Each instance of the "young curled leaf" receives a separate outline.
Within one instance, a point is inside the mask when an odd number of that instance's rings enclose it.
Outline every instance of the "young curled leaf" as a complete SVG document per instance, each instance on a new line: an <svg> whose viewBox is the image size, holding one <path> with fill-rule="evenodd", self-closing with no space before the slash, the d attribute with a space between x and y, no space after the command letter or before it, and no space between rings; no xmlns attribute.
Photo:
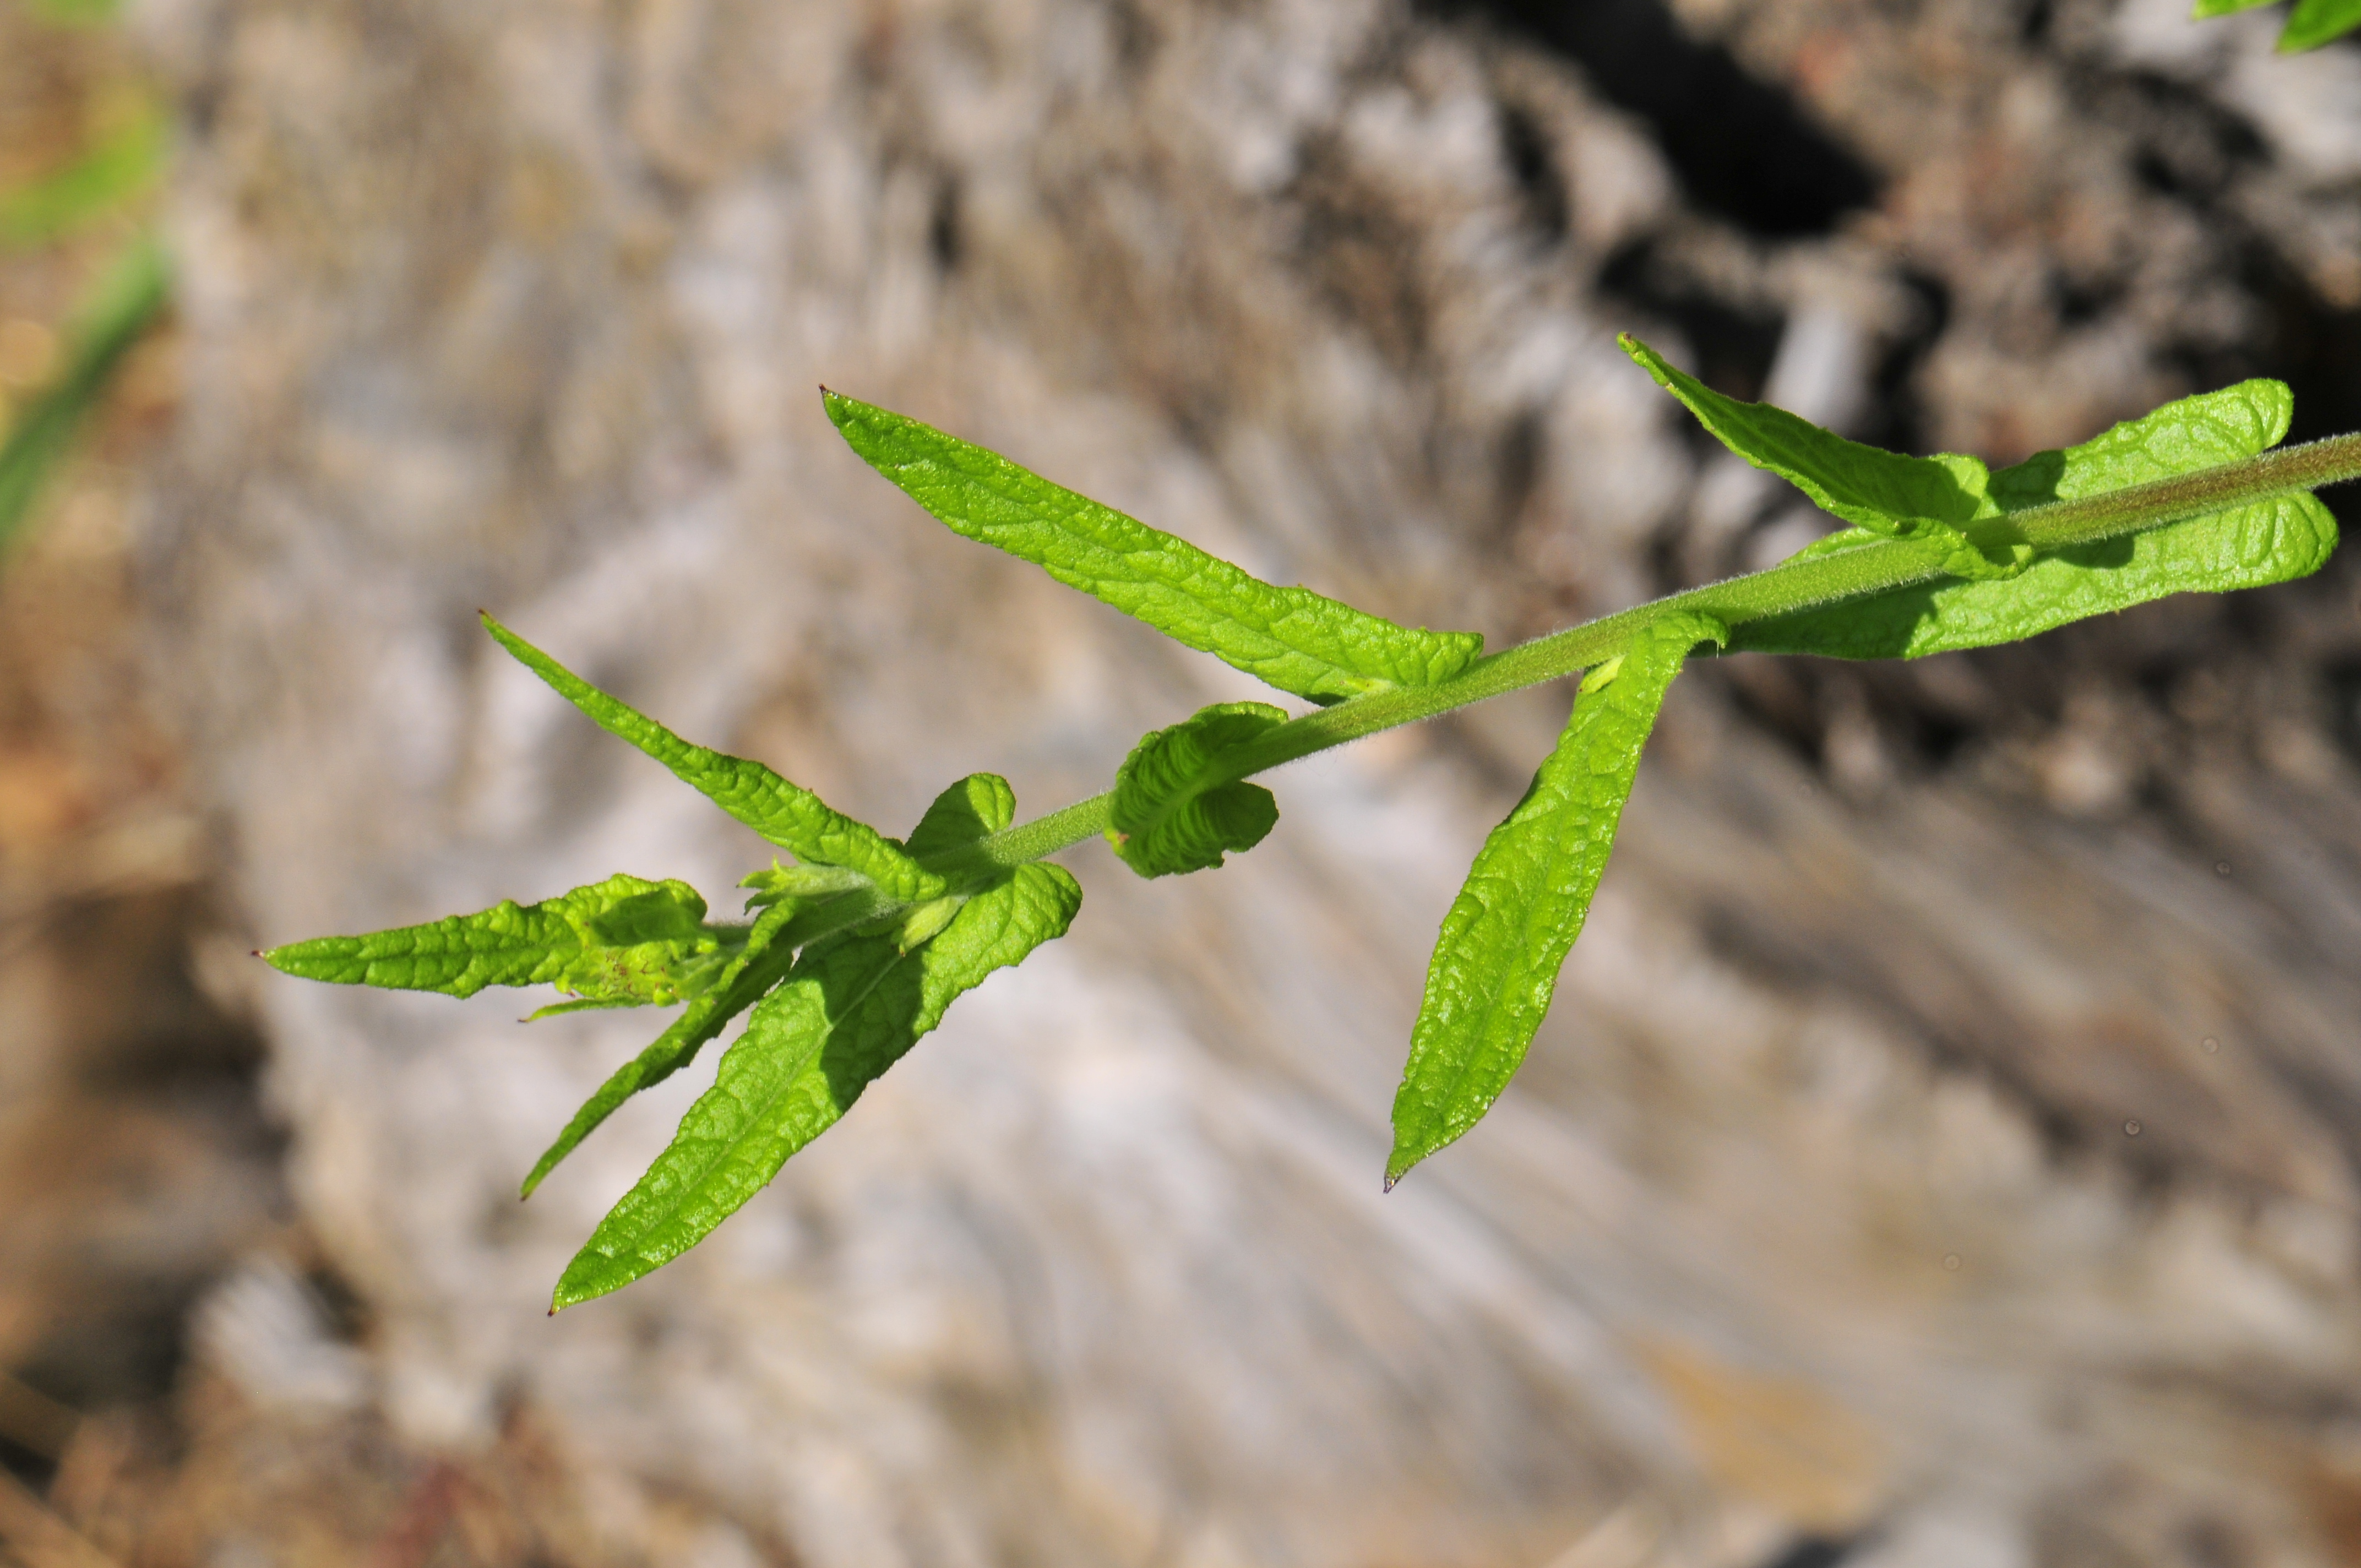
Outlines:
<svg viewBox="0 0 2361 1568"><path fill-rule="evenodd" d="M506 901L486 911L367 935L317 938L273 948L261 956L284 972L327 982L435 992L465 999L488 986L549 984L590 1002L618 1005L670 1004L704 990L724 966L740 933L704 926L705 903L693 888L677 881L655 883L619 874L531 906Z"/></svg>
<svg viewBox="0 0 2361 1568"><path fill-rule="evenodd" d="M926 943L946 927L964 903L961 895L948 895L914 907L895 918L890 927L898 951L906 953Z"/></svg>
<svg viewBox="0 0 2361 1568"><path fill-rule="evenodd" d="M1394 685L1429 685L1461 673L1482 654L1481 634L1407 628L1298 587L1274 587L1184 542L1043 478L1002 457L900 414L833 393L823 393L827 413L857 454L954 532L1040 565L1057 579L1285 691L1324 705Z"/></svg>
<svg viewBox="0 0 2361 1568"><path fill-rule="evenodd" d="M803 861L858 872L891 899L912 901L940 896L945 884L876 830L831 809L812 792L792 784L763 764L695 745L583 680L486 614L485 628L509 652L599 726L652 756L739 821Z"/></svg>
<svg viewBox="0 0 2361 1568"><path fill-rule="evenodd" d="M1015 793L1004 777L982 772L961 779L940 793L908 836L904 848L914 857L925 858L954 850L1011 827L1016 815Z"/></svg>
<svg viewBox="0 0 2361 1568"><path fill-rule="evenodd" d="M1645 626L1598 686L1587 680L1554 752L1541 765L1522 800L1488 838L1443 923L1393 1113L1394 1146L1385 1174L1389 1188L1419 1161L1462 1135L1485 1114L1520 1065L1553 997L1560 969L1583 925L1664 693L1696 644L1726 641L1727 629L1708 616L1674 612Z"/></svg>
<svg viewBox="0 0 2361 1568"><path fill-rule="evenodd" d="M2081 619L2186 591L2218 591L2263 586L2305 576L2324 565L2337 543L2337 524L2324 504L2308 493L2297 493L2038 555L2014 582L1954 581L1926 585L1746 623L1733 630L1732 650L1856 658L1910 658L2021 640ZM2171 403L2070 448L2042 453L1991 476L1990 493L2010 511L2092 496L2237 462L2268 450L2283 440L2292 415L2292 394L2279 381L2257 379ZM1849 530L1818 541L1799 554L1825 554L1875 543L1866 531Z"/></svg>
<svg viewBox="0 0 2361 1568"><path fill-rule="evenodd" d="M1288 721L1284 711L1265 704L1235 703L1211 706L1180 724L1150 733L1136 746L1120 769L1110 809L1107 839L1120 858L1141 876L1149 878L1222 866L1225 851L1244 851L1259 843L1276 823L1279 809L1268 789L1224 777L1224 765L1229 752Z"/></svg>
<svg viewBox="0 0 2361 1568"><path fill-rule="evenodd" d="M813 944L780 987L755 1007L745 1034L724 1056L715 1086L687 1113L672 1144L608 1215L566 1270L553 1296L553 1311L610 1292L658 1267L692 1246L771 1180L787 1159L839 1120L865 1089L937 1024L956 997L1066 931L1081 903L1081 889L1060 867L1027 863L967 898L934 938L906 952L891 934L848 937Z"/></svg>
<svg viewBox="0 0 2361 1568"><path fill-rule="evenodd" d="M750 873L740 881L739 886L753 890L745 900L749 908L767 906L785 901L808 901L870 886L869 879L844 868L811 865L779 866L774 863L772 867Z"/></svg>

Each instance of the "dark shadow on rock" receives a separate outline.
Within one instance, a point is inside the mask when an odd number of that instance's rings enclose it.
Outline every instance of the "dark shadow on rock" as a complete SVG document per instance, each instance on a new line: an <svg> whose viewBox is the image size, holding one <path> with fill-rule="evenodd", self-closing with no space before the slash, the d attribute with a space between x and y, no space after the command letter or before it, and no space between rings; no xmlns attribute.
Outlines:
<svg viewBox="0 0 2361 1568"><path fill-rule="evenodd" d="M1881 181L1870 167L1816 124L1788 93L1748 73L1725 49L1687 37L1658 0L1422 0L1422 10L1444 17L1481 16L1579 64L1596 92L1646 122L1690 194L1699 204L1759 236L1781 237L1828 234L1845 214L1874 204Z"/></svg>

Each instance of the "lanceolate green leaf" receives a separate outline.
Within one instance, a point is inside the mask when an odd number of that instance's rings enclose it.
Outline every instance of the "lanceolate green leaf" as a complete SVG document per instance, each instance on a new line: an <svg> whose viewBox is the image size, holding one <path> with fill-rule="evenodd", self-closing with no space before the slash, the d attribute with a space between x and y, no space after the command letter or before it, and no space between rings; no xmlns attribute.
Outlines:
<svg viewBox="0 0 2361 1568"><path fill-rule="evenodd" d="M1515 810L1488 836L1442 926L1393 1113L1395 1142L1385 1177L1389 1188L1420 1160L1462 1135L1484 1115L1518 1068L1550 1003L1561 967L1584 922L1664 692L1697 642L1724 641L1726 630L1708 618L1678 612L1652 623L1638 634L1620 662L1587 679L1564 734Z"/></svg>
<svg viewBox="0 0 2361 1568"><path fill-rule="evenodd" d="M1286 713L1266 704L1236 703L1211 706L1180 724L1150 733L1137 745L1120 769L1110 809L1109 843L1131 869L1148 878L1221 866L1225 851L1244 851L1257 845L1277 822L1278 809L1271 793L1259 785L1220 780L1224 756L1286 721Z"/></svg>
<svg viewBox="0 0 2361 1568"><path fill-rule="evenodd" d="M713 982L655 1042L611 1075L578 1111L526 1179L520 1196L528 1197L557 1164L630 1097L658 1083L691 1063L703 1046L780 981L792 962L792 950L781 941L791 922L809 906L849 890L847 883L796 867L785 872L760 872L746 880L761 888L754 900L765 905L737 955ZM1015 795L1004 778L979 773L959 781L938 796L907 840L915 853L948 850L1006 828L1014 818ZM913 946L905 933L901 945Z"/></svg>
<svg viewBox="0 0 2361 1568"><path fill-rule="evenodd" d="M769 1181L789 1157L836 1122L865 1089L936 1025L955 997L1064 932L1080 905L1081 889L1061 868L1027 863L968 899L941 932L915 951L902 951L893 936L851 937L818 943L802 956L785 982L754 1009L746 1033L724 1056L716 1084L689 1112L672 1145L604 1220L566 1271L554 1295L553 1311L609 1292L656 1268L697 1242Z"/></svg>
<svg viewBox="0 0 2361 1568"><path fill-rule="evenodd" d="M486 629L508 651L602 728L649 754L761 836L806 861L858 871L891 898L910 901L937 897L945 890L942 881L918 865L895 844L868 826L829 808L816 794L794 784L763 764L695 745L572 674L547 655L486 614Z"/></svg>
<svg viewBox="0 0 2361 1568"><path fill-rule="evenodd" d="M490 985L515 986L552 983L572 995L620 1004L669 1004L706 989L722 969L738 933L705 927L705 901L688 884L618 875L532 906L509 901L479 913L361 936L325 938L284 946L261 955L281 971L328 982L435 992L465 999Z"/></svg>
<svg viewBox="0 0 2361 1568"><path fill-rule="evenodd" d="M1062 581L1282 690L1324 704L1393 685L1424 685L1445 680L1473 663L1482 652L1481 635L1406 628L1302 588L1270 586L1180 540L1055 485L993 453L888 411L827 392L826 411L854 450L931 513L959 533L1038 564Z"/></svg>
<svg viewBox="0 0 2361 1568"><path fill-rule="evenodd" d="M2195 0L2191 14L2193 19L2203 19L2228 15L2273 4L2276 0Z"/></svg>
<svg viewBox="0 0 2361 1568"><path fill-rule="evenodd" d="M2020 576L2006 582L1949 581L1747 623L1734 630L1732 649L1858 658L1914 657L2019 640L2078 620L2180 592L2257 587L2305 576L2325 563L2338 540L2334 518L2314 496L2299 494L2042 554ZM2291 414L2291 394L2280 382L2257 379L2170 404L2062 452L2046 452L1991 477L1990 490L2009 510L2085 497L2227 464L2267 451L2284 438ZM1871 542L1872 536L1855 530L1820 542L1810 550L1819 554Z"/></svg>
<svg viewBox="0 0 2361 1568"><path fill-rule="evenodd" d="M1716 393L1627 334L1620 341L1631 357L1686 405L1707 429L1749 464L1786 477L1823 509L1872 534L1898 538L1941 537L1954 547L1941 565L1953 576L1976 579L2012 578L2033 559L2032 548L2011 535L1986 490L1989 471L1979 458L1960 455L1913 457L1853 443L1772 405L1745 402Z"/></svg>

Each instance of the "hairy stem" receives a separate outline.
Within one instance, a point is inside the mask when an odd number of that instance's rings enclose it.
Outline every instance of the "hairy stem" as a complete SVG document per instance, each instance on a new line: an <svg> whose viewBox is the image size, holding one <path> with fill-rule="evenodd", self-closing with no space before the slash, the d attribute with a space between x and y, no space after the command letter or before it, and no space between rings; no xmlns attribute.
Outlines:
<svg viewBox="0 0 2361 1568"><path fill-rule="evenodd" d="M1666 614L1686 611L1707 614L1730 626L1939 580L1950 544L1932 540L1891 540L1781 565L1652 601L1490 654L1451 680L1426 686L1389 688L1303 716L1229 753L1213 788L1395 727L1431 718L1527 686L1575 674L1621 652L1639 630ZM2016 535L2044 551L2090 543L2361 477L2361 433L2272 451L2244 461L2092 497L2024 509L2006 516ZM1046 857L1105 832L1114 795L1109 791L923 862L955 883ZM815 937L879 913L885 905L865 895L840 899L809 913Z"/></svg>

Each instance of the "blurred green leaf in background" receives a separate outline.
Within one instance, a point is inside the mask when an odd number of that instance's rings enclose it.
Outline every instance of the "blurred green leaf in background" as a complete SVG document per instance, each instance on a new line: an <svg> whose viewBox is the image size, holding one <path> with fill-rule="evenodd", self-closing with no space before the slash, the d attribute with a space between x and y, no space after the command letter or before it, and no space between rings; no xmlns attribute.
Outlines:
<svg viewBox="0 0 2361 1568"><path fill-rule="evenodd" d="M167 161L168 126L161 110L148 104L105 137L80 158L57 171L0 193L0 247L23 248L51 243L94 221L123 210L155 188Z"/></svg>
<svg viewBox="0 0 2361 1568"><path fill-rule="evenodd" d="M138 239L114 263L68 325L62 367L49 384L26 401L0 445L0 553L13 546L45 485L93 409L100 403L124 358L162 311L169 298L170 265L160 243L151 236Z"/></svg>
<svg viewBox="0 0 2361 1568"><path fill-rule="evenodd" d="M2361 0L2296 0L2277 46L2283 52L2299 52L2322 46L2361 27ZM2273 0L2195 0L2191 17L2202 19L2229 15L2270 4Z"/></svg>
<svg viewBox="0 0 2361 1568"><path fill-rule="evenodd" d="M62 26L98 26L116 19L121 8L121 0L28 0L28 9L42 21Z"/></svg>
<svg viewBox="0 0 2361 1568"><path fill-rule="evenodd" d="M0 561L25 531L36 503L137 341L161 313L169 299L170 267L160 242L143 229L114 256L62 327L55 370L14 410L0 409ZM0 253L38 251L61 244L110 219L137 224L170 162L170 124L160 103L135 89L129 113L104 116L112 123L80 155L60 167L0 191ZM29 0L28 11L44 24L93 27L115 20L119 0Z"/></svg>

